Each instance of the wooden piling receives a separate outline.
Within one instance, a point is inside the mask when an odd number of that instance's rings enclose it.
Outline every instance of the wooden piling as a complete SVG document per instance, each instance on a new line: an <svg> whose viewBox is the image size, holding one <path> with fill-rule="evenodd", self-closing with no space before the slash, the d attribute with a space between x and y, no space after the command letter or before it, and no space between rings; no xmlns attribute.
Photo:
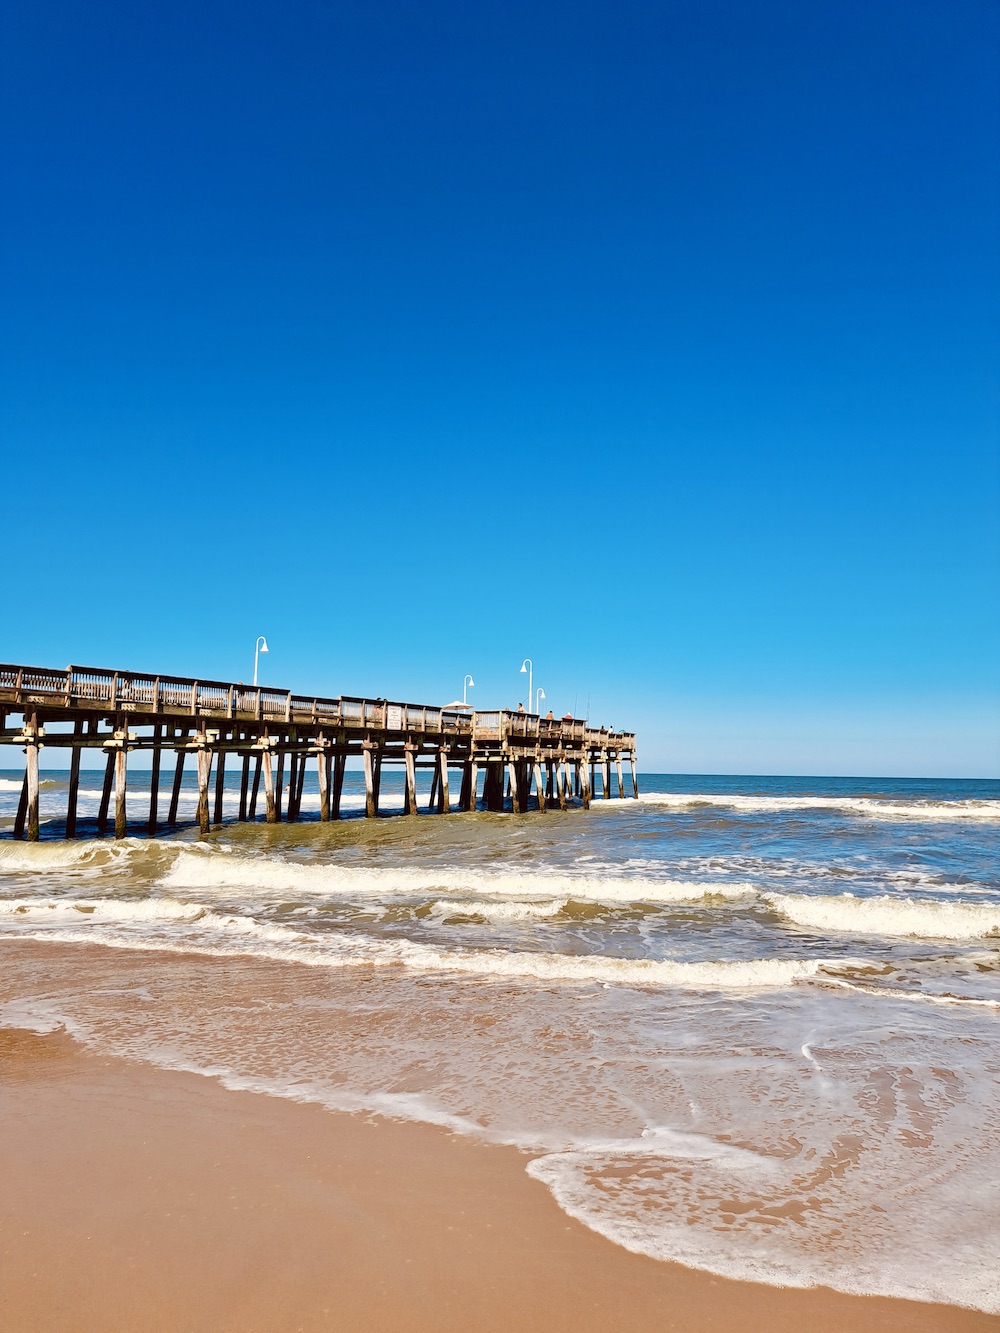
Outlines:
<svg viewBox="0 0 1000 1333"><path fill-rule="evenodd" d="M365 808L366 817L373 818L377 816L377 801L374 777L374 762L372 746L366 742L363 749L363 758L365 785L365 795L366 799Z"/></svg>
<svg viewBox="0 0 1000 1333"><path fill-rule="evenodd" d="M300 818L306 768L306 756L304 753L300 755L295 797L296 819Z"/></svg>
<svg viewBox="0 0 1000 1333"><path fill-rule="evenodd" d="M557 762L557 766L556 779L557 783L559 807L562 812L568 809L567 789L568 779L566 762L564 758L560 758Z"/></svg>
<svg viewBox="0 0 1000 1333"><path fill-rule="evenodd" d="M248 750L242 756L242 766L238 818L240 822L246 822L248 813L248 793L251 756Z"/></svg>
<svg viewBox="0 0 1000 1333"><path fill-rule="evenodd" d="M468 812L474 813L477 809L478 787L478 764L473 757L468 766L468 775L469 787L468 804L466 808Z"/></svg>
<svg viewBox="0 0 1000 1333"><path fill-rule="evenodd" d="M254 773L250 798L248 815L250 823L255 821L262 768L262 757L260 751L255 755L254 768Z"/></svg>
<svg viewBox="0 0 1000 1333"><path fill-rule="evenodd" d="M115 751L108 751L101 798L99 808L97 828L98 836L106 836L108 823L108 816L113 782L115 771Z"/></svg>
<svg viewBox="0 0 1000 1333"><path fill-rule="evenodd" d="M634 798L638 799L639 795L639 788L637 778L636 760L633 752L630 756L630 764Z"/></svg>
<svg viewBox="0 0 1000 1333"><path fill-rule="evenodd" d="M67 839L75 838L76 834L80 767L82 749L80 745L74 745L71 751L69 777L69 785L67 801L66 834ZM76 723L74 729L74 735L82 735L83 723Z"/></svg>
<svg viewBox="0 0 1000 1333"><path fill-rule="evenodd" d="M517 765L513 760L508 763L508 774L510 785L512 808L512 812L516 814L522 813L521 790L518 780Z"/></svg>
<svg viewBox="0 0 1000 1333"><path fill-rule="evenodd" d="M39 776L38 765L37 718L32 718L36 740L26 746L26 786L27 792L26 835L27 841L38 841L40 834L39 803Z"/></svg>
<svg viewBox="0 0 1000 1333"><path fill-rule="evenodd" d="M341 819L341 805L347 758L347 752L340 752L335 756L333 774L333 794L331 814L334 819Z"/></svg>
<svg viewBox="0 0 1000 1333"><path fill-rule="evenodd" d="M616 755L615 763L616 767L618 794L619 799L624 799L624 784L621 758L620 753Z"/></svg>
<svg viewBox="0 0 1000 1333"><path fill-rule="evenodd" d="M213 822L217 825L222 824L224 816L224 793L225 761L226 757L225 750L220 748L216 757L216 776L215 785L214 818Z"/></svg>
<svg viewBox="0 0 1000 1333"><path fill-rule="evenodd" d="M439 751L438 765L439 779L439 802L438 809L439 813L449 814L451 809L449 788L448 755L446 746L442 746Z"/></svg>
<svg viewBox="0 0 1000 1333"><path fill-rule="evenodd" d="M317 769L317 774L320 802L320 822L326 822L330 820L330 777L331 759L326 749L321 749L316 753Z"/></svg>
<svg viewBox="0 0 1000 1333"><path fill-rule="evenodd" d="M433 813L437 799L439 778L436 764L432 771L431 784L427 807L427 813Z"/></svg>
<svg viewBox="0 0 1000 1333"><path fill-rule="evenodd" d="M277 823L278 817L275 796L275 787L271 751L269 745L262 752L266 808L265 818L267 823Z"/></svg>
<svg viewBox="0 0 1000 1333"><path fill-rule="evenodd" d="M176 751L176 760L167 822L169 826L176 826L177 820L179 799L181 790L186 751L182 748Z"/></svg>
<svg viewBox="0 0 1000 1333"><path fill-rule="evenodd" d="M602 776L605 799L611 799L612 794L611 789L611 762L609 753L605 752L602 757L603 776Z"/></svg>
<svg viewBox="0 0 1000 1333"><path fill-rule="evenodd" d="M289 756L288 798L286 812L286 821L293 822L297 819L296 804L296 798L298 782L299 758L297 754L293 753Z"/></svg>
<svg viewBox="0 0 1000 1333"><path fill-rule="evenodd" d="M121 735L115 755L115 838L121 840L127 835L126 791L127 785L127 733L124 724L119 728Z"/></svg>
<svg viewBox="0 0 1000 1333"><path fill-rule="evenodd" d="M413 746L407 745L405 752L405 781L404 814L416 816L418 812L416 795L415 772L415 752Z"/></svg>
<svg viewBox="0 0 1000 1333"><path fill-rule="evenodd" d="M209 797L208 793L212 761L212 753L205 743L205 734L203 731L199 736L200 743L197 752L197 768L198 798L197 815L200 832L204 834L210 831L209 802Z"/></svg>
<svg viewBox="0 0 1000 1333"><path fill-rule="evenodd" d="M589 810L591 800L590 769L587 762L583 761L580 765L580 787L584 810Z"/></svg>
<svg viewBox="0 0 1000 1333"><path fill-rule="evenodd" d="M538 807L539 812L544 814L546 811L546 800L541 763L536 760L533 764L533 773L537 797Z"/></svg>
<svg viewBox="0 0 1000 1333"><path fill-rule="evenodd" d="M283 751L278 751L277 766L274 793L275 823L281 821L284 790L284 776L285 756Z"/></svg>
<svg viewBox="0 0 1000 1333"><path fill-rule="evenodd" d="M153 743L150 782L150 792L149 813L147 823L147 829L150 834L155 834L157 825L158 813L158 799L161 756L162 725L156 725L153 729Z"/></svg>
<svg viewBox="0 0 1000 1333"><path fill-rule="evenodd" d="M25 828L28 800L28 777L26 764L25 774L22 781L22 785L18 808L14 823L13 836L19 840L23 838Z"/></svg>

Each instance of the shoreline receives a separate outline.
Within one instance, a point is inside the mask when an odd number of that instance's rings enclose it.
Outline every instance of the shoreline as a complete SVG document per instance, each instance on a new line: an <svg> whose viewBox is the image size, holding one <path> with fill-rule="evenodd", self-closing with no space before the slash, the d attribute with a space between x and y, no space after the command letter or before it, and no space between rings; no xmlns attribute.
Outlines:
<svg viewBox="0 0 1000 1333"><path fill-rule="evenodd" d="M464 1138L433 1126L350 1115L257 1093L227 1090L213 1079L94 1053L66 1034L1 1029L0 1039L0 1150L5 1166L0 1212L1 1313L4 1328L103 1333L113 1330L282 1330L286 1329L485 1330L762 1330L955 1330L1000 1331L1000 1318L960 1307L739 1282L644 1257L618 1247L563 1213L546 1188L526 1175L529 1154Z"/></svg>

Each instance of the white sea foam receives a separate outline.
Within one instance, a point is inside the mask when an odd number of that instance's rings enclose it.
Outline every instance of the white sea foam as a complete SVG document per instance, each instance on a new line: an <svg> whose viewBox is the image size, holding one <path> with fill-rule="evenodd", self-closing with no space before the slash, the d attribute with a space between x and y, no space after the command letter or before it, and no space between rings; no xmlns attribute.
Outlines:
<svg viewBox="0 0 1000 1333"><path fill-rule="evenodd" d="M224 915L204 905L162 898L134 900L108 899L42 899L0 900L0 922L7 930L34 938L101 943L119 947L226 956L235 953L309 965L338 967L399 966L422 972L446 972L486 978L503 977L549 981L596 982L626 986L678 987L698 990L784 988L818 975L826 965L837 971L846 966L843 959L770 959L685 962L493 949L444 949L405 939L381 939L358 933L312 933L235 914Z"/></svg>
<svg viewBox="0 0 1000 1333"><path fill-rule="evenodd" d="M961 941L1000 936L1000 904L987 904L904 899L883 895L865 898L848 893L829 896L769 893L762 896L766 902L796 924L824 932L839 932Z"/></svg>
<svg viewBox="0 0 1000 1333"><path fill-rule="evenodd" d="M475 917L498 923L544 919L556 916L566 908L568 899L557 899L546 901L491 901L481 898L466 900L456 898L435 900L431 905L431 914L439 918L462 917Z"/></svg>
<svg viewBox="0 0 1000 1333"><path fill-rule="evenodd" d="M957 799L952 801L882 799L863 797L813 796L759 796L711 793L647 793L639 797L639 803L677 808L692 808L700 806L726 808L749 813L830 810L872 818L953 821L976 820L1000 823L1000 800ZM592 809L621 808L629 802L623 801L594 801Z"/></svg>
<svg viewBox="0 0 1000 1333"><path fill-rule="evenodd" d="M468 899L469 894L524 899L534 894L549 900L559 897L610 904L625 903L685 904L712 898L734 901L756 897L757 889L749 882L699 882L624 876L577 875L532 871L519 874L449 866L424 870L407 867L382 868L324 864L308 864L235 854L223 858L215 854L182 851L160 881L164 887L200 890L264 890L286 896L297 895L355 897L453 893Z"/></svg>
<svg viewBox="0 0 1000 1333"><path fill-rule="evenodd" d="M988 1228L945 1231L944 1217L957 1203L953 1169L945 1169L914 1185L887 1189L872 1228L872 1211L855 1193L857 1185L841 1183L831 1171L816 1195L810 1194L804 1163L796 1162L798 1172L766 1154L734 1149L702 1136L658 1136L635 1147L600 1144L538 1158L528 1164L528 1174L547 1185L563 1211L613 1242L636 1253L706 1271L730 1279L801 1288L821 1285L845 1292L961 1305L1000 1314L1000 1293L993 1236ZM845 1147L833 1147L849 1182L854 1171ZM836 1243L821 1243L842 1208L844 1212ZM913 1207L912 1194L925 1201L929 1225ZM928 1263L927 1254L943 1257Z"/></svg>

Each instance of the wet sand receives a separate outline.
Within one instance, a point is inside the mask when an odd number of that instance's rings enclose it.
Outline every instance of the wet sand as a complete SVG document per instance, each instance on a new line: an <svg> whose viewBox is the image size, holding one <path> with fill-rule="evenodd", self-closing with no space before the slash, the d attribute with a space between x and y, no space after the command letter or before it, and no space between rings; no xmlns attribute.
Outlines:
<svg viewBox="0 0 1000 1333"><path fill-rule="evenodd" d="M423 1125L367 1120L255 1094L227 1091L209 1079L90 1054L66 1035L0 1031L0 1325L6 1330L101 1331L350 1330L802 1330L1000 1330L1000 1319L960 1309L731 1282L627 1253L563 1215L544 1187L524 1174L525 1155L513 1149L486 1146Z"/></svg>

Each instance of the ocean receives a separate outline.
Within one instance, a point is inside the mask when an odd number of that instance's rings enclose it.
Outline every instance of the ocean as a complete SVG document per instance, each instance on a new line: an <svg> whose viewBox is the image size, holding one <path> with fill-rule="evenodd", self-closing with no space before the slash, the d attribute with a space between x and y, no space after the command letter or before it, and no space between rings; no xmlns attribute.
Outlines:
<svg viewBox="0 0 1000 1333"><path fill-rule="evenodd" d="M595 800L590 811L364 820L358 775L348 774L343 821L320 825L314 773L307 780L301 824L224 824L203 838L192 825L196 792L185 786L181 828L153 839L57 841L66 774L42 774L42 841L32 846L9 838L21 776L0 772L0 1023L46 1031L61 1026L97 1050L212 1076L224 1084L354 1112L419 1120L526 1151L526 1166L569 1214L625 1248L732 1278L939 1301L1000 1313L1000 782L641 775L641 800ZM97 808L100 775L83 774L81 833ZM136 829L148 800L148 774L129 774Z"/></svg>

